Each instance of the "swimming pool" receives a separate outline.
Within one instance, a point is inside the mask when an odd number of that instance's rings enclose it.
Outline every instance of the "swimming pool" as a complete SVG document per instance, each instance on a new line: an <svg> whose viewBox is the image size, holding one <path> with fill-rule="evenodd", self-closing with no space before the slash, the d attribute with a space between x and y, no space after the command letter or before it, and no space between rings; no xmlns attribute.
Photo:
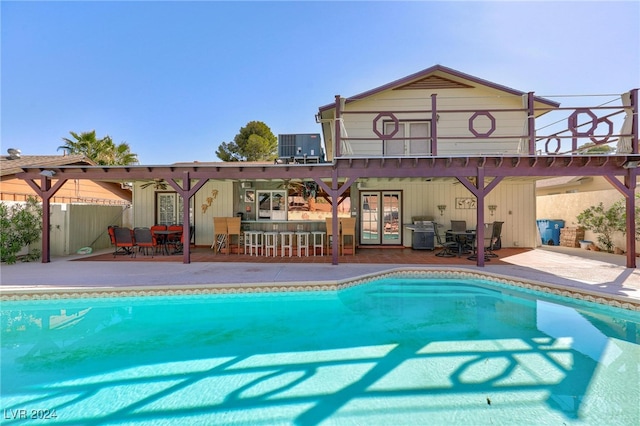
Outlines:
<svg viewBox="0 0 640 426"><path fill-rule="evenodd" d="M546 294L479 279L425 279L390 275L337 291L312 291L248 294L163 296L2 302L1 384L3 424L19 424L22 415L37 417L28 424L52 424L44 415L56 414L55 424L391 424L639 424L640 313Z"/></svg>

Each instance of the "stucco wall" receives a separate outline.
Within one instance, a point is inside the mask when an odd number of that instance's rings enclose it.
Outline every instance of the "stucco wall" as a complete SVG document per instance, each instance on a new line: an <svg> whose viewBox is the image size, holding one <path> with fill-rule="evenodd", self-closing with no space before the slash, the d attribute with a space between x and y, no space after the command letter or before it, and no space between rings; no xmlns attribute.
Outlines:
<svg viewBox="0 0 640 426"><path fill-rule="evenodd" d="M615 189L573 193L566 193L551 195L537 196L537 219L560 219L565 221L565 226L569 227L578 227L577 219L578 214L590 207L602 202L605 208L610 207L615 202L623 199L622 195ZM626 247L625 236L617 233L614 237L614 244L626 251ZM596 242L598 236L591 231L586 231L584 239ZM640 245L636 241L636 251Z"/></svg>

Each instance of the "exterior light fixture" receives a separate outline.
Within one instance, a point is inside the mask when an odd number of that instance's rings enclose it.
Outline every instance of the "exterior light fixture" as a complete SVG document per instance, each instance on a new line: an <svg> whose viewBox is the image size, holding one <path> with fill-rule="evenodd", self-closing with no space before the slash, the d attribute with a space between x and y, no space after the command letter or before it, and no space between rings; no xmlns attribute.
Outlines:
<svg viewBox="0 0 640 426"><path fill-rule="evenodd" d="M51 170L42 170L39 174L42 176L49 177L49 178L53 177L56 173L55 171Z"/></svg>
<svg viewBox="0 0 640 426"><path fill-rule="evenodd" d="M491 216L493 216L496 209L497 209L497 205L488 205L488 208L490 212Z"/></svg>
<svg viewBox="0 0 640 426"><path fill-rule="evenodd" d="M445 205L438 205L437 207L440 212L440 215L443 216L444 210L445 212L447 206Z"/></svg>
<svg viewBox="0 0 640 426"><path fill-rule="evenodd" d="M640 165L640 160L628 160L623 164L623 168L627 169L631 169L638 168Z"/></svg>

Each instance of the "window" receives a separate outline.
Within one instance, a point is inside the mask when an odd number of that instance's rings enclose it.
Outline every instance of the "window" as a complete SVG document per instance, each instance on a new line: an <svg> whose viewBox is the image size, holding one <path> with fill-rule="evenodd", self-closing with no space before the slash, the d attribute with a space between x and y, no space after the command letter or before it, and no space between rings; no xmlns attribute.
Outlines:
<svg viewBox="0 0 640 426"><path fill-rule="evenodd" d="M393 136L394 140L384 140L384 155L387 156L427 155L431 153L430 144L430 122L426 121L414 122L416 121L402 121L398 123L398 132ZM395 128L395 122L388 121L384 123L385 134L391 134ZM401 139L405 137L413 139Z"/></svg>
<svg viewBox="0 0 640 426"><path fill-rule="evenodd" d="M286 191L257 191L258 216L258 220L287 220L286 199Z"/></svg>

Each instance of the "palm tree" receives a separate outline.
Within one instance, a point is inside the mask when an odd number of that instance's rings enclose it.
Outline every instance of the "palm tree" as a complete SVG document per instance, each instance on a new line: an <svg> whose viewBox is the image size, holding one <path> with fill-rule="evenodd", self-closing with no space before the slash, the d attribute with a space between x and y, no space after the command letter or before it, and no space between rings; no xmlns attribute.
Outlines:
<svg viewBox="0 0 640 426"><path fill-rule="evenodd" d="M129 145L125 142L116 145L108 135L100 139L97 138L95 130L88 132L83 132L79 134L71 131L70 133L73 138L63 138L65 145L59 146L58 150L63 149L69 154L80 154L84 155L95 162L99 165L129 165L138 163L137 154L131 152Z"/></svg>
<svg viewBox="0 0 640 426"><path fill-rule="evenodd" d="M131 152L130 147L127 142L122 142L115 146L114 154L114 164L119 165L128 165L137 164L138 162L137 154Z"/></svg>

